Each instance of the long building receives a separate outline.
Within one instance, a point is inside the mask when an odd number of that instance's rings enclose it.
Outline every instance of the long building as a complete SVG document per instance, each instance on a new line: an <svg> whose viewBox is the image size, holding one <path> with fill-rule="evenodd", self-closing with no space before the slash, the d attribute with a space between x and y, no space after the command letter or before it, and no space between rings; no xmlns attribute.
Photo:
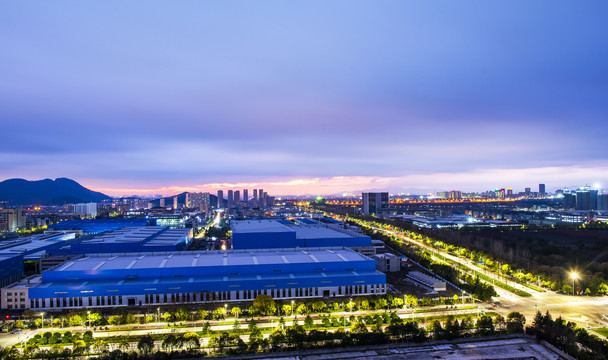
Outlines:
<svg viewBox="0 0 608 360"><path fill-rule="evenodd" d="M1 307L7 309L9 304L6 300L17 294L24 299L24 307L36 310L56 310L87 307L147 306L208 302L222 302L252 300L262 293L277 299L312 298L381 294L386 294L386 278L384 274L376 270L374 260L346 248L300 249L286 249L214 252L180 252L107 255L88 255L70 260L36 276L1 289Z"/></svg>
<svg viewBox="0 0 608 360"><path fill-rule="evenodd" d="M247 220L231 222L232 238L233 249L288 248L324 247L339 246L355 248L364 247L371 247L371 237L331 224L324 224L312 219L302 218L294 221L284 220Z"/></svg>
<svg viewBox="0 0 608 360"><path fill-rule="evenodd" d="M55 255L61 254L72 255L77 254L100 253L137 252L150 252L173 251L185 250L192 237L192 229L170 229L169 227L153 226L142 226L138 227L127 227L94 235L91 235L79 238L78 241L67 246L52 252Z"/></svg>
<svg viewBox="0 0 608 360"><path fill-rule="evenodd" d="M34 235L14 238L0 242L0 286L5 286L21 279L24 274L24 268L23 264L25 260L38 260L46 254L47 252L73 242L75 237L74 234L36 234Z"/></svg>

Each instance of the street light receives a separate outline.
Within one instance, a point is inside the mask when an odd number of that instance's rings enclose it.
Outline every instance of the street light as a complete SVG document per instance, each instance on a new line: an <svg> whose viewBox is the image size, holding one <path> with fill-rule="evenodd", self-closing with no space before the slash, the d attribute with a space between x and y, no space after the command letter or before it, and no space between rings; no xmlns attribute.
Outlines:
<svg viewBox="0 0 608 360"><path fill-rule="evenodd" d="M160 322L160 307L158 307L157 310L158 315L157 318L158 322Z"/></svg>
<svg viewBox="0 0 608 360"><path fill-rule="evenodd" d="M291 316L293 316L294 309L295 303L293 299L291 302Z"/></svg>
<svg viewBox="0 0 608 360"><path fill-rule="evenodd" d="M352 314L352 298L349 298L349 303L350 311Z"/></svg>
<svg viewBox="0 0 608 360"><path fill-rule="evenodd" d="M573 296L575 293L575 289L574 291L575 285L575 279L578 279L579 277L580 276L576 273L574 272L573 271L570 275L572 279L573 283L573 287L572 285L573 291Z"/></svg>
<svg viewBox="0 0 608 360"><path fill-rule="evenodd" d="M91 321L90 316L91 312L89 311L87 311L88 317L89 329L91 326Z"/></svg>
<svg viewBox="0 0 608 360"><path fill-rule="evenodd" d="M41 318L42 316L41 324L41 328L44 329L44 314L46 313L42 312L41 313Z"/></svg>

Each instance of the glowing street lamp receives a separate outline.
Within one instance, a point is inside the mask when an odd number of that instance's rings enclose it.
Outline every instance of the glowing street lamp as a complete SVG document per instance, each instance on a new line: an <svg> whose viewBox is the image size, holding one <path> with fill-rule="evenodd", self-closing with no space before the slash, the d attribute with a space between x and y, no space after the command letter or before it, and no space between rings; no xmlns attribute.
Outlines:
<svg viewBox="0 0 608 360"><path fill-rule="evenodd" d="M575 280L579 278L579 275L577 273L573 272L570 275L572 279L573 283L573 287L572 285L573 291L573 296L575 293L575 289L574 291L575 284Z"/></svg>
<svg viewBox="0 0 608 360"><path fill-rule="evenodd" d="M88 317L88 323L90 329L91 326L91 321L90 316L91 312L89 311L87 311Z"/></svg>
<svg viewBox="0 0 608 360"><path fill-rule="evenodd" d="M41 328L44 329L44 317L45 313L44 312L40 312L42 313L40 314L42 319L41 320Z"/></svg>

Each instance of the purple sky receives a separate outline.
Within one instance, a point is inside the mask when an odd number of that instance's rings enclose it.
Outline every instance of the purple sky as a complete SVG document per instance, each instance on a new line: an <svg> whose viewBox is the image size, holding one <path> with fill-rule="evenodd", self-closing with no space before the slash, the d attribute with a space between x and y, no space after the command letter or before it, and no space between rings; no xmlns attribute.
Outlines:
<svg viewBox="0 0 608 360"><path fill-rule="evenodd" d="M17 1L0 3L0 114L3 135L0 144L0 179L19 177L30 179L69 177L113 195L152 192L172 193L181 189L212 189L245 184L265 188L276 194L331 193L376 190L416 193L454 189L477 190L512 186L516 192L543 182L550 188L608 182L608 2L512 1L498 2L476 1L348 1L181 1L177 2L123 1Z"/></svg>

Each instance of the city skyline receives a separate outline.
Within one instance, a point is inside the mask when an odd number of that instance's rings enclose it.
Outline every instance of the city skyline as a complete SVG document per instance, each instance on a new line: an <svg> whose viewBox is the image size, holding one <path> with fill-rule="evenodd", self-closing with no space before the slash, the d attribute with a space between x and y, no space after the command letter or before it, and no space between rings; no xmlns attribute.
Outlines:
<svg viewBox="0 0 608 360"><path fill-rule="evenodd" d="M608 182L607 109L608 45L605 2L593 1L580 5L553 2L461 3L406 3L391 0L380 4L353 1L325 3L308 1L295 3L185 2L168 7L156 2L133 2L116 7L105 3L7 3L0 5L0 35L5 50L0 57L0 109L5 137L0 145L2 179L18 177L29 179L68 177L107 194L173 194L184 188L213 192L225 185L250 184L277 195L324 194L365 191L416 192L422 193L450 190L477 191L497 187L525 188L546 182L548 189Z"/></svg>

